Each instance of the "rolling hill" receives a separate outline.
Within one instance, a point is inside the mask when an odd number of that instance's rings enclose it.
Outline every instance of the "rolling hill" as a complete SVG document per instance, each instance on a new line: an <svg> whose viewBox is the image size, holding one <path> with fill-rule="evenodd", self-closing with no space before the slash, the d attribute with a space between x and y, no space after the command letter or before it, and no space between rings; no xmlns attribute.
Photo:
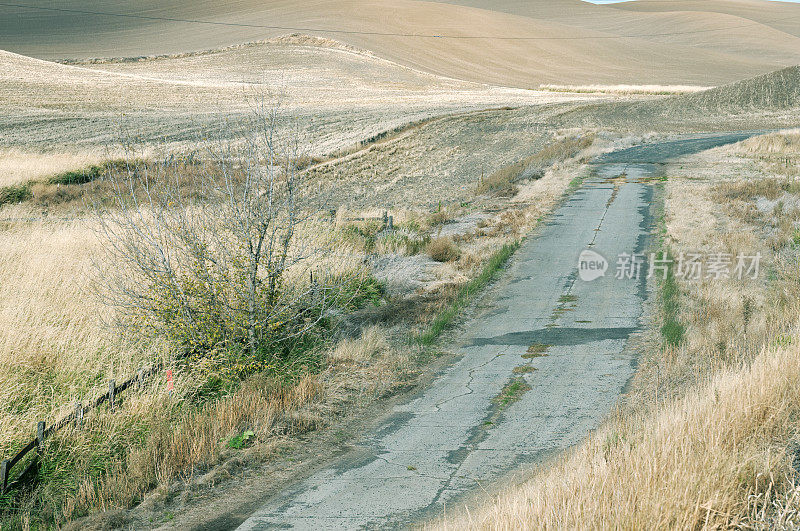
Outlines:
<svg viewBox="0 0 800 531"><path fill-rule="evenodd" d="M0 48L34 57L50 59L149 55L206 49L262 39L297 31L340 40L401 64L445 76L500 85L529 88L545 83L623 83L719 85L800 63L800 6L753 0L700 2L691 0L637 2L614 7L594 5L576 0L497 0L457 0L450 3L412 0L317 0L309 2L242 0L222 3L205 0L145 0L124 8L109 0L100 0L91 4L77 0L66 0L57 5L37 0L25 4L0 4Z"/></svg>
<svg viewBox="0 0 800 531"><path fill-rule="evenodd" d="M632 131L654 130L697 131L748 129L772 129L778 127L797 127L800 123L800 66L794 66L701 92L676 96L658 100L616 103L605 105L589 106L564 115L567 123L621 128Z"/></svg>

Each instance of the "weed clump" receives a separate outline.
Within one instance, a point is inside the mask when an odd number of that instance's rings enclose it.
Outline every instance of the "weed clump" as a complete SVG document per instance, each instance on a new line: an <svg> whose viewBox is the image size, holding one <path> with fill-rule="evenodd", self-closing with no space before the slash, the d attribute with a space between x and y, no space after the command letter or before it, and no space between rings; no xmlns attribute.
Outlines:
<svg viewBox="0 0 800 531"><path fill-rule="evenodd" d="M459 248L455 243L451 237L440 237L430 241L427 247L428 255L434 260L438 262L452 262L456 260L461 256L461 252Z"/></svg>
<svg viewBox="0 0 800 531"><path fill-rule="evenodd" d="M0 206L7 204L13 204L23 202L29 200L32 196L30 183L24 183L22 184L11 185L1 188L0 189Z"/></svg>
<svg viewBox="0 0 800 531"><path fill-rule="evenodd" d="M547 356L546 352L550 347L552 345L541 344L537 343L532 345L527 349L526 353L521 356L525 359L533 359L539 357Z"/></svg>
<svg viewBox="0 0 800 531"><path fill-rule="evenodd" d="M532 389L530 385L521 376L513 379L503 388L498 396L494 400L499 409L503 409L516 402L521 399L524 394Z"/></svg>
<svg viewBox="0 0 800 531"><path fill-rule="evenodd" d="M664 320L661 329L662 336L666 344L675 347L679 346L683 340L685 332L685 326L678 320L679 310L679 288L673 271L671 267L667 273L661 284L661 302ZM673 260L672 255L668 254L668 259Z"/></svg>

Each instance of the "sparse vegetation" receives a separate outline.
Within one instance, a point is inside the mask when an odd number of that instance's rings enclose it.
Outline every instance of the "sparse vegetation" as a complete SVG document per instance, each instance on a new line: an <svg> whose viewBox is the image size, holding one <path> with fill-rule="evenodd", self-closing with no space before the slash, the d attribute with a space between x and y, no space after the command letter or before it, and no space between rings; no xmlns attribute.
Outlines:
<svg viewBox="0 0 800 531"><path fill-rule="evenodd" d="M546 168L558 161L562 161L572 157L592 145L595 140L594 135L589 134L579 137L566 137L547 144L543 149L536 153L498 170L485 179L481 179L476 190L476 194L485 194L489 193L501 196L514 196L517 191L516 182L523 179L538 179L542 177Z"/></svg>
<svg viewBox="0 0 800 531"><path fill-rule="evenodd" d="M679 321L680 311L679 300L680 296L679 287L675 278L675 272L674 268L669 268L664 276L660 278L660 293L663 321L661 328L661 334L667 345L674 347L678 347L683 339L685 331L684 325ZM670 262L674 264L674 256L670 253L663 253Z"/></svg>
<svg viewBox="0 0 800 531"><path fill-rule="evenodd" d="M524 393L531 389L530 385L522 378L514 378L507 384L503 388L500 394L493 400L501 411L520 399ZM516 375L530 371L515 371Z"/></svg>
<svg viewBox="0 0 800 531"><path fill-rule="evenodd" d="M545 356L547 351L551 345L537 343L528 347L527 351L522 357L526 359L532 359Z"/></svg>

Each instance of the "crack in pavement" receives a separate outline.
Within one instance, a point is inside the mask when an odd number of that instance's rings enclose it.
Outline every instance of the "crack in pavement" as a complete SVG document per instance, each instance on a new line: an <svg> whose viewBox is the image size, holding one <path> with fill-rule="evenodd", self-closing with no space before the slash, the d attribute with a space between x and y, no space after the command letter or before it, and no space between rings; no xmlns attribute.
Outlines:
<svg viewBox="0 0 800 531"><path fill-rule="evenodd" d="M470 448L462 454L457 463L455 463L449 459L448 460L451 464L456 465L454 469L446 480L444 484L439 488L433 500L428 507L434 506L440 498L443 492L451 486L453 479L460 469L463 463L475 449L477 444L481 442L480 440L469 441L473 438L472 434L467 440L466 444L463 448ZM475 392L470 387L474 379L474 372L479 369L484 367L506 353L512 347L508 346L484 364L474 367L469 371L470 379L467 385L471 392ZM483 422L484 423L496 413L490 405L488 414L484 417ZM483 429L483 424L474 428Z"/></svg>
<svg viewBox="0 0 800 531"><path fill-rule="evenodd" d="M438 402L434 404L435 411L441 411L442 406L457 399L475 393L471 386L474 380L474 372L487 366L493 362L493 361L502 356L507 352L509 347L505 348L485 362L469 369L468 374L468 380L463 386L468 389L468 392L453 396L444 400Z"/></svg>

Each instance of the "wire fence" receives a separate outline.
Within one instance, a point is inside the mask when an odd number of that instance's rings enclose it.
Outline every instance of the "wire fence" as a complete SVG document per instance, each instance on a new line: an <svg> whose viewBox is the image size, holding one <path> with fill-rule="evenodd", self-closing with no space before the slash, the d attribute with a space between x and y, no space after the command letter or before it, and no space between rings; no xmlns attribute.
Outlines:
<svg viewBox="0 0 800 531"><path fill-rule="evenodd" d="M82 426L85 416L93 410L108 402L110 410L114 410L119 395L132 388L141 389L145 381L159 373L163 367L163 363L158 363L146 368L141 368L136 374L118 385L114 379L109 381L107 391L88 403L76 402L74 410L70 413L49 426L43 421L38 421L36 429L36 437L27 444L14 457L0 461L0 492L4 493L31 482L35 479L41 453L46 439L69 425L75 425L78 429ZM13 469L22 463L26 456L36 449L36 453L21 472L12 478Z"/></svg>

